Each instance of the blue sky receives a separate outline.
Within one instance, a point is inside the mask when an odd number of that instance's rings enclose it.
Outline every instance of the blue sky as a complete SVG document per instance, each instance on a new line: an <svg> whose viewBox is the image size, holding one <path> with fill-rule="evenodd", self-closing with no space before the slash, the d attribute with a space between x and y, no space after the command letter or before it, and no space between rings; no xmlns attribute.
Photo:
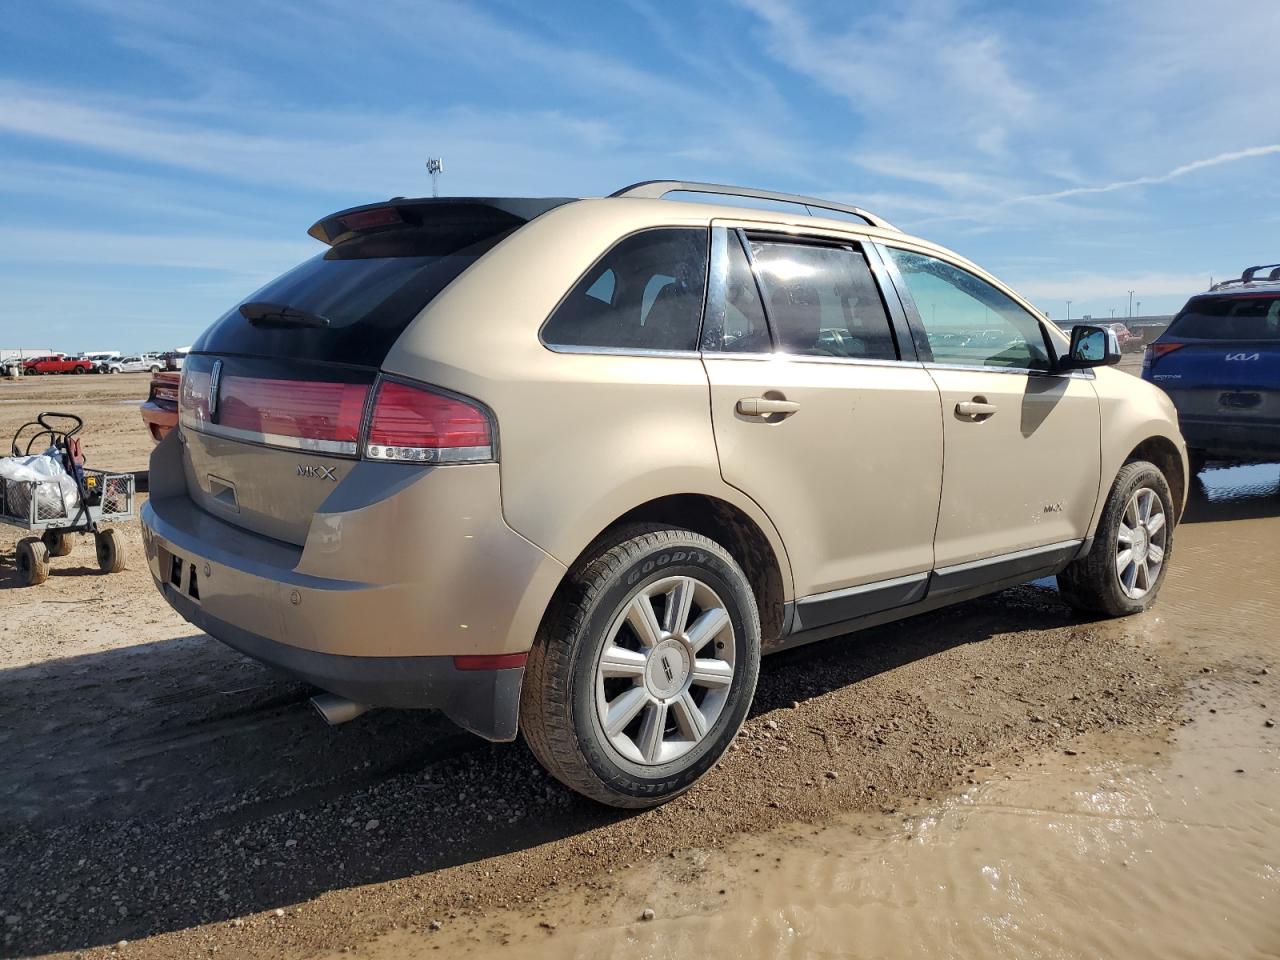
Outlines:
<svg viewBox="0 0 1280 960"><path fill-rule="evenodd" d="M978 261L1061 319L1070 297L1072 317L1123 315L1132 288L1145 313L1173 311L1187 295L1252 263L1280 260L1280 109L1276 97L1280 3L1178 0L1056 4L902 0L894 4L784 0L436 3L419 0L182 4L164 0L50 0L5 5L0 32L0 345L135 349L185 344L231 303L317 250L305 227L334 209L390 196L430 194L425 157L446 157L442 194L597 195L641 179L679 178L741 183L852 200Z"/></svg>

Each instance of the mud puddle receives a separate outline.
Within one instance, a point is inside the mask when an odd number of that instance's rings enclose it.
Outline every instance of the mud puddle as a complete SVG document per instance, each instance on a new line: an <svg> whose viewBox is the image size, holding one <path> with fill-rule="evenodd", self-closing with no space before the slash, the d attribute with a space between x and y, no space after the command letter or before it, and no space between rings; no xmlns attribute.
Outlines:
<svg viewBox="0 0 1280 960"><path fill-rule="evenodd" d="M1123 957L1259 957L1280 955L1280 735L1264 721L1279 712L1245 684L1201 694L1196 715L1173 739L1094 736L1031 766L992 775L936 806L905 814L845 816L818 827L796 825L737 843L716 854L696 849L616 876L611 890L558 896L535 914L508 911L477 925L451 925L428 935L401 931L356 951L364 957L407 958L431 955L516 958L799 957L950 957L1026 958Z"/></svg>
<svg viewBox="0 0 1280 960"><path fill-rule="evenodd" d="M1211 470L1203 474L1176 543L1180 573L1148 615L1101 625L1166 658L1237 665L1221 674L1206 665L1187 688L1184 723L1171 729L1087 734L1028 763L971 770L968 786L941 802L893 812L848 814L813 825L796 824L741 839L720 850L689 848L664 859L615 871L604 881L554 895L537 907L493 913L481 921L446 918L440 929L398 930L350 952L382 960L433 955L512 958L803 957L1280 957L1280 726L1280 694L1274 677L1280 615L1280 518L1275 517L1280 469L1269 466Z"/></svg>

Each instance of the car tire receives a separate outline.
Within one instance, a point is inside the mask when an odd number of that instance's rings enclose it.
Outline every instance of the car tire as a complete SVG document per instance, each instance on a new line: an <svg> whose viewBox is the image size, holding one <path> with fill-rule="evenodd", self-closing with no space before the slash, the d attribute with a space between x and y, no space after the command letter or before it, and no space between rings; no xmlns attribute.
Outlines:
<svg viewBox="0 0 1280 960"><path fill-rule="evenodd" d="M1172 555L1176 510L1165 476L1153 463L1133 460L1122 468L1111 489L1089 554L1072 562L1057 578L1061 594L1072 607L1087 613L1118 617L1144 612L1155 601Z"/></svg>
<svg viewBox="0 0 1280 960"><path fill-rule="evenodd" d="M148 368L150 373L154 374L160 371L160 367L153 365Z"/></svg>
<svg viewBox="0 0 1280 960"><path fill-rule="evenodd" d="M109 527L95 533L95 550L99 568L102 573L117 573L125 570L125 557L123 537L118 529Z"/></svg>
<svg viewBox="0 0 1280 960"><path fill-rule="evenodd" d="M760 661L760 625L754 593L742 569L723 547L700 534L648 524L627 526L595 544L567 578L545 617L528 660L522 688L521 729L530 748L549 773L575 791L609 806L634 809L657 806L687 791L720 759L745 720L754 693Z"/></svg>
<svg viewBox="0 0 1280 960"><path fill-rule="evenodd" d="M71 534L63 531L45 530L42 534L40 539L47 549L50 556L55 557L64 557L71 554L74 543Z"/></svg>
<svg viewBox="0 0 1280 960"><path fill-rule="evenodd" d="M49 550L39 538L31 537L20 541L17 547L16 557L18 574L29 587L45 583L49 574Z"/></svg>

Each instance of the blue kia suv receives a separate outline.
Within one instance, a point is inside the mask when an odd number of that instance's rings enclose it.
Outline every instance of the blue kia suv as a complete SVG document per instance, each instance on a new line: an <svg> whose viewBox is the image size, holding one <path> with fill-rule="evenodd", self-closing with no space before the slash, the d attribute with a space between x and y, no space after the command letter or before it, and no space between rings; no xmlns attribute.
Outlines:
<svg viewBox="0 0 1280 960"><path fill-rule="evenodd" d="M1208 292L1191 297L1164 332L1146 348L1141 377L1165 389L1176 406L1194 472L1209 461L1248 462L1280 461L1280 264L1250 267L1239 278L1215 284Z"/></svg>

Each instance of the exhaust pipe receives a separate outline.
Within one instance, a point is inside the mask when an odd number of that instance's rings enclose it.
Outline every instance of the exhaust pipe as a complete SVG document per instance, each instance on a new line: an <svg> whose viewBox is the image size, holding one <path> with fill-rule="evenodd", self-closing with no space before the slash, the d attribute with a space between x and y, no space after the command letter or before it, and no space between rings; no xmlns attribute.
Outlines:
<svg viewBox="0 0 1280 960"><path fill-rule="evenodd" d="M370 709L369 705L358 703L349 699L330 693L324 692L310 698L310 703L330 726L334 726L348 722L362 715Z"/></svg>

